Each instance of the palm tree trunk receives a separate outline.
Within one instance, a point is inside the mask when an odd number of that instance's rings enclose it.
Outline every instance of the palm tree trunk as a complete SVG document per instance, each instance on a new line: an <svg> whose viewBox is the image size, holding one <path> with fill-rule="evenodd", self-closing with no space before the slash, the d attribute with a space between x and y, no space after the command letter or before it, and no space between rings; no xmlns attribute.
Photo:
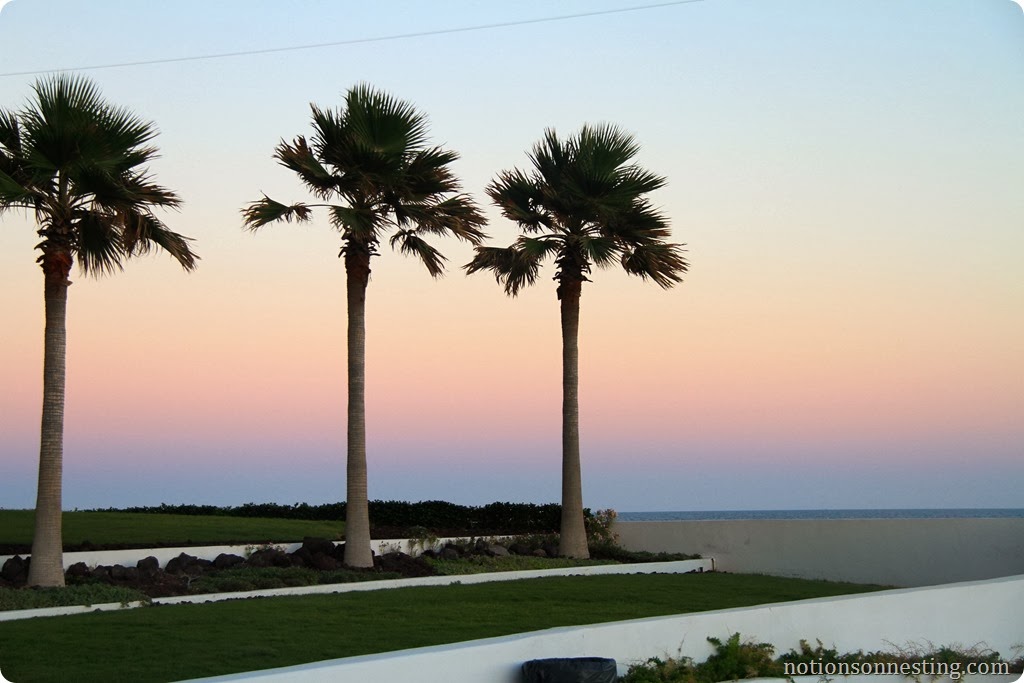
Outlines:
<svg viewBox="0 0 1024 683"><path fill-rule="evenodd" d="M344 563L350 567L373 567L368 508L365 413L365 298L370 270L370 253L368 249L360 249L350 243L346 249L345 260L347 279L347 309L348 323L347 352L348 372L347 485Z"/></svg>
<svg viewBox="0 0 1024 683"><path fill-rule="evenodd" d="M34 524L34 531L28 580L30 586L65 586L62 551L62 473L66 362L66 311L68 280L72 260L68 253L50 252L43 255L45 311L43 397L37 495Z"/></svg>
<svg viewBox="0 0 1024 683"><path fill-rule="evenodd" d="M559 554L566 557L589 558L583 511L580 454L578 391L578 340L579 312L582 281L573 277L561 280L559 288L562 336L563 392L562 423L562 504Z"/></svg>

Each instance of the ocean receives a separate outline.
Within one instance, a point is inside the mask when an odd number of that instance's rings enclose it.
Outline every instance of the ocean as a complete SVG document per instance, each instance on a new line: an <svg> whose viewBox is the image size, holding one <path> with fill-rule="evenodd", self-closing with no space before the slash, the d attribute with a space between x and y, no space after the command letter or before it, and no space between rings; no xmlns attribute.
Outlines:
<svg viewBox="0 0 1024 683"><path fill-rule="evenodd" d="M939 518L1017 518L1024 517L1024 508L1007 508L985 509L953 508L949 509L860 509L838 510L768 510L716 511L672 511L618 512L618 519L623 521L721 520L784 519L916 519Z"/></svg>

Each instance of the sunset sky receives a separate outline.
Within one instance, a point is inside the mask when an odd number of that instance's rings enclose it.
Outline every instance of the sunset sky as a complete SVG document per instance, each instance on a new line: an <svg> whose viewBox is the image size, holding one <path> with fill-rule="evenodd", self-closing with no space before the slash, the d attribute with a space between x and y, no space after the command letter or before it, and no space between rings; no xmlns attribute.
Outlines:
<svg viewBox="0 0 1024 683"><path fill-rule="evenodd" d="M566 136L585 123L612 122L633 133L643 148L637 161L669 182L653 195L693 265L684 283L668 291L613 270L595 272L581 300L580 399L585 505L622 511L829 508L1024 507L1024 11L1010 0L702 0L657 4L638 0L405 1L357 2L14 0L0 10L0 108L23 107L41 71L123 64L84 71L112 102L129 108L160 128L154 176L185 199L182 211L162 215L170 228L194 238L200 268L187 275L165 254L134 260L117 276L92 280L75 271L69 293L64 498L66 509L167 503L326 502L344 498L345 372L344 274L339 239L322 214L312 223L271 225L254 234L242 230L240 209L264 193L285 202L309 199L297 180L271 158L278 140L310 133L309 102L336 107L348 87L364 81L411 102L430 117L432 140L462 154L454 169L489 216L491 244L506 246L517 232L486 200L484 188L499 170L528 165L527 151L549 126ZM415 262L384 247L375 262L367 299L367 418L371 499L553 502L560 493L560 346L558 308L550 263L536 286L510 300L488 274L463 275L471 248L442 239L450 273L436 282ZM32 216L7 212L0 225L0 508L34 506L41 398L43 301ZM347 44L157 64L130 63L323 44ZM523 23L631 7L644 9Z"/></svg>

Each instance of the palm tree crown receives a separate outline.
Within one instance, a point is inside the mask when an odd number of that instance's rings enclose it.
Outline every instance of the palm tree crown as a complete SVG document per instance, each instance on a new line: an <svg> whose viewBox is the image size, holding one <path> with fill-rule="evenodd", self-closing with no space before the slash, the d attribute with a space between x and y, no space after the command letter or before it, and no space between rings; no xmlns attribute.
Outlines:
<svg viewBox="0 0 1024 683"><path fill-rule="evenodd" d="M486 222L468 195L453 194L460 186L448 166L459 158L456 152L426 146L427 118L408 104L363 84L348 90L345 107L332 112L311 104L314 134L311 144L303 135L291 142L281 141L274 153L280 164L296 173L314 196L322 200L341 200L338 204L316 205L301 203L285 205L266 197L249 205L243 212L246 226L253 230L274 221L311 220L313 205L328 208L331 225L342 233L343 256L376 256L379 243L389 230L396 229L388 242L404 254L418 257L433 277L443 275L445 257L424 239L424 235L450 235L477 245L486 236L479 228Z"/></svg>
<svg viewBox="0 0 1024 683"><path fill-rule="evenodd" d="M510 247L477 247L474 259L465 266L469 274L489 269L511 297L535 282L544 259L554 258L561 319L563 386L562 419L562 513L559 554L574 557L589 557L582 505L578 395L578 331L581 290L594 264L606 268L618 262L628 273L651 279L666 289L680 281L688 266L681 245L664 242L669 235L666 221L643 195L664 185L665 180L631 163L639 148L631 136L610 125L584 126L578 134L562 141L549 129L529 155L534 169L528 173L518 170L501 172L486 191L505 216L518 224L524 231Z"/></svg>
<svg viewBox="0 0 1024 683"><path fill-rule="evenodd" d="M413 107L363 84L348 90L343 108L333 111L312 106L314 134L311 142L301 135L290 143L283 141L275 149L275 159L297 174L316 198L337 203L284 205L266 196L242 210L246 226L254 230L273 221L310 221L313 206L326 207L333 227L340 231L346 272L348 395L345 564L357 567L372 567L368 506L365 443L365 298L372 257L378 254L379 243L391 230L390 246L419 259L434 278L444 273L445 257L425 240L425 236L451 235L475 245L486 237L479 228L486 222L470 197L456 193L460 186L448 166L458 158L457 153L426 145L426 118Z"/></svg>
<svg viewBox="0 0 1024 683"><path fill-rule="evenodd" d="M158 132L153 124L139 119L127 110L107 104L91 81L73 76L60 75L34 84L35 100L21 112L0 111L0 211L17 208L34 210L39 229L42 268L69 268L76 256L83 272L98 274L122 269L125 258L160 248L169 253L187 270L194 269L197 259L185 237L171 231L151 212L154 207L175 208L181 204L176 194L154 183L143 165L156 157L157 149L149 144Z"/></svg>
<svg viewBox="0 0 1024 683"><path fill-rule="evenodd" d="M606 268L618 262L628 273L651 279L665 289L681 281L688 266L680 246L662 241L670 235L665 218L642 195L664 186L665 179L629 163L640 149L633 137L610 125L584 126L578 134L563 141L550 128L531 152L532 172L502 171L486 191L505 216L518 224L524 232L510 247L477 247L475 258L466 267L469 273L490 269L511 296L536 281L542 262L549 257L554 257L559 298L570 281L585 282L593 264Z"/></svg>
<svg viewBox="0 0 1024 683"><path fill-rule="evenodd" d="M69 274L76 258L83 273L97 275L120 270L126 258L161 248L188 270L194 269L198 257L190 250L189 239L169 230L153 212L154 207L176 208L181 202L173 192L153 182L144 165L157 155L151 144L157 129L124 109L105 103L95 85L83 78L61 75L34 84L35 99L18 112L0 110L0 213L16 208L34 211L40 237L38 261L44 272L45 329L44 334L44 381L38 488L29 580L30 585L64 586L61 523L62 499L63 419L65 395L66 308Z"/></svg>

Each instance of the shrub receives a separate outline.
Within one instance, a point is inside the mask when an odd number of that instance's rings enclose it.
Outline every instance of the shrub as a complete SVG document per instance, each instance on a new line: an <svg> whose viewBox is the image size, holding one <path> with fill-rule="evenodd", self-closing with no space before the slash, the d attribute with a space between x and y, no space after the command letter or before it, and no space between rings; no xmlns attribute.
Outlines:
<svg viewBox="0 0 1024 683"><path fill-rule="evenodd" d="M136 590L99 583L88 583L79 585L56 588L24 588L16 589L0 588L0 611L32 609L58 606L91 605L110 603L118 603L125 604L136 601L150 602L150 597Z"/></svg>

